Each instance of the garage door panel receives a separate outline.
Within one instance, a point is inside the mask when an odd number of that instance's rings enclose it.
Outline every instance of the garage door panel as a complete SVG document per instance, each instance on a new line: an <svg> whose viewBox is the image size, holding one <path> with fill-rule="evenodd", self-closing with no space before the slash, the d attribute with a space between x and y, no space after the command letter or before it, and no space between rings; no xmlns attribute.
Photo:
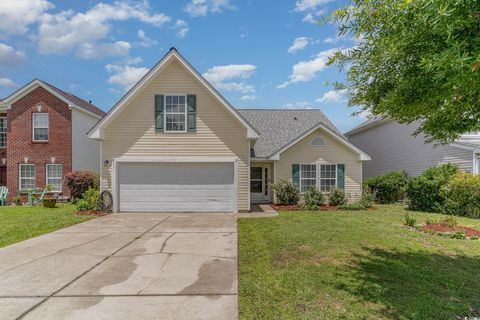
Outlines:
<svg viewBox="0 0 480 320"><path fill-rule="evenodd" d="M214 211L229 212L234 211L234 168L233 163L123 163L118 166L120 207L121 211L143 212L147 211L160 212L210 212Z"/></svg>

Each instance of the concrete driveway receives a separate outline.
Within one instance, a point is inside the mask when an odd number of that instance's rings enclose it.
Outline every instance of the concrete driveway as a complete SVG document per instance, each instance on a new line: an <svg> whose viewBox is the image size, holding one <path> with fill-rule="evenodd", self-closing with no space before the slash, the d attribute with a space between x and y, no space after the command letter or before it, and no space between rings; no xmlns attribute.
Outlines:
<svg viewBox="0 0 480 320"><path fill-rule="evenodd" d="M0 319L43 319L113 320L188 319L219 319L226 320L238 318L237 292L237 234L236 219L235 215L219 214L159 214L155 213L131 214L121 213L96 219L0 249Z"/></svg>

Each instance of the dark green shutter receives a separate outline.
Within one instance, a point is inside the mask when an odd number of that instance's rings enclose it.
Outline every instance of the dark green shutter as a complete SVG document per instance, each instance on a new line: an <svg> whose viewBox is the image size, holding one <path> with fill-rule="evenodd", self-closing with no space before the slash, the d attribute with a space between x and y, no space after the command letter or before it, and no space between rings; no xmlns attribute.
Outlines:
<svg viewBox="0 0 480 320"><path fill-rule="evenodd" d="M187 103L188 107L187 112L187 131L190 132L195 132L196 130L196 95L190 94L188 95L187 96Z"/></svg>
<svg viewBox="0 0 480 320"><path fill-rule="evenodd" d="M163 132L164 130L164 95L155 95L155 131L158 132Z"/></svg>
<svg viewBox="0 0 480 320"><path fill-rule="evenodd" d="M345 165L343 164L337 164L337 188L344 190L345 184Z"/></svg>
<svg viewBox="0 0 480 320"><path fill-rule="evenodd" d="M293 184L299 188L300 184L300 165L298 164L292 164L292 180Z"/></svg>

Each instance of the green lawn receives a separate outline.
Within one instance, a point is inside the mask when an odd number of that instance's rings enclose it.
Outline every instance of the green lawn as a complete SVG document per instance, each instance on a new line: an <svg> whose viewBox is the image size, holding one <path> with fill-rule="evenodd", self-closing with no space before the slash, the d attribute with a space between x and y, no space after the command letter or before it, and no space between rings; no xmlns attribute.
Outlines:
<svg viewBox="0 0 480 320"><path fill-rule="evenodd" d="M452 319L470 314L480 315L480 240L456 240L411 230L403 225L405 210L399 206L380 206L376 211L298 212L285 212L274 218L239 219L239 271L240 319ZM480 220L458 218L459 224L480 229ZM427 215L438 219L439 215L416 212L410 213L417 218L417 222L423 224Z"/></svg>
<svg viewBox="0 0 480 320"><path fill-rule="evenodd" d="M27 207L23 206L15 207L0 207L0 247L6 246L14 243L59 229L79 223L94 218L89 216L77 216L74 214L76 210L75 206L71 204L60 204L55 208L49 209L41 206L35 207Z"/></svg>

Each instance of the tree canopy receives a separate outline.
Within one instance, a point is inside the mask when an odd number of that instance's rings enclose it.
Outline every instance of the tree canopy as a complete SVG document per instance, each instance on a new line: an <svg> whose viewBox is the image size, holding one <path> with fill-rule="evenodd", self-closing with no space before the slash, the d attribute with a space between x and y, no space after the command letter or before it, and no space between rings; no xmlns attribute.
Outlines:
<svg viewBox="0 0 480 320"><path fill-rule="evenodd" d="M355 47L337 52L330 62L347 72L346 81L336 84L337 89L346 89L350 105L356 105L373 114L389 117L403 123L420 121L421 125L417 131L425 134L429 140L450 142L465 133L480 131L480 1L474 0L353 0L351 5L337 10L331 15L331 20L338 25L340 36L355 36L359 40Z"/></svg>

